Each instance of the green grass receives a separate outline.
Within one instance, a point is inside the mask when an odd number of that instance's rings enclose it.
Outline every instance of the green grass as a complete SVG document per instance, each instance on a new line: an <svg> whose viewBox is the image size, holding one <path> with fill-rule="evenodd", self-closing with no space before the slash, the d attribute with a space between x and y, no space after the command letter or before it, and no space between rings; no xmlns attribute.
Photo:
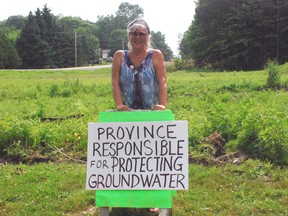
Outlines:
<svg viewBox="0 0 288 216"><path fill-rule="evenodd" d="M197 215L201 216L206 215L268 215L288 215L288 193L287 189L288 181L288 174L287 170L282 170L257 161L248 160L246 164L239 165L233 165L229 164L221 167L207 167L199 165L190 165L189 170L189 191L179 191L173 201L173 214L178 216ZM84 215L93 206L95 201L94 192L85 190L86 172L86 166L73 163L64 163L60 164L50 163L40 163L32 166L20 164L21 165L1 165L0 170L0 186L1 190L0 197L0 215ZM94 209L91 215L96 215L99 213Z"/></svg>
<svg viewBox="0 0 288 216"><path fill-rule="evenodd" d="M260 165L252 162L248 168L230 164L223 167L206 167L195 165L190 166L190 177L189 192L179 192L175 202L175 215L249 215L287 215L288 209L287 204L288 200L286 187L287 183L287 172L282 173L282 171L273 171L269 174L278 180L273 180L265 175L261 175L260 173L252 174L255 170L255 166Z"/></svg>
<svg viewBox="0 0 288 216"><path fill-rule="evenodd" d="M85 210L90 206L94 204L94 192L85 190L85 166L78 164L60 164L40 163L32 166L24 165L1 165L0 186L1 190L0 197L0 215L63 215L80 211Z"/></svg>
<svg viewBox="0 0 288 216"><path fill-rule="evenodd" d="M267 71L235 72L203 72L199 73L183 71L168 73L168 108L173 111L177 120L189 120L189 155L208 157L207 153L200 151L203 139L217 130L226 140L226 152L241 150L255 160L250 159L241 165L228 164L221 166L190 165L190 174L189 191L179 191L173 203L173 216L200 215L288 215L287 168L288 156L288 118L287 97L288 75L287 65L280 66L282 89L267 89ZM0 198L0 215L97 215L97 211L93 208L95 200L94 191L85 191L85 181L86 165L73 163L34 163L38 161L52 161L60 159L64 156L54 149L56 147L71 158L85 160L87 144L87 122L97 122L99 113L106 110L115 109L111 89L111 69L100 69L91 71L81 70L65 71L49 70L13 71L0 71L0 156ZM15 165L3 163L9 159L26 163ZM42 119L46 118L57 118L52 121Z"/></svg>
<svg viewBox="0 0 288 216"><path fill-rule="evenodd" d="M0 83L0 128L2 129L0 133L0 151L5 148L6 154L11 156L24 158L28 155L31 148L38 149L42 147L46 148L46 155L48 146L56 146L71 151L76 151L80 149L85 153L86 149L87 131L87 123L97 121L99 112L114 108L113 101L111 96L110 69L103 69L94 71L8 71L0 71L1 80L6 81ZM60 120L54 121L40 121L46 118L55 118ZM25 148L19 150L18 145ZM79 118L73 118L73 116L82 116Z"/></svg>

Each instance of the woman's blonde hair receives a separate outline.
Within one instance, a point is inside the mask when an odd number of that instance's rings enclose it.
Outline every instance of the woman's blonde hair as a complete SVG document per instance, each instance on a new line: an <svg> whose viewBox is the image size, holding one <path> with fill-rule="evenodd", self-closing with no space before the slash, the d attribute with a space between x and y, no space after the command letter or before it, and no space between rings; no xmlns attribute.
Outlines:
<svg viewBox="0 0 288 216"><path fill-rule="evenodd" d="M130 42L129 37L130 32L134 32L135 30L139 28L143 28L144 27L148 35L148 39L146 44L147 48L150 47L151 47L150 36L150 29L146 21L142 19L136 19L134 20L128 24L127 29L128 44L127 44L130 51L132 48L132 46Z"/></svg>

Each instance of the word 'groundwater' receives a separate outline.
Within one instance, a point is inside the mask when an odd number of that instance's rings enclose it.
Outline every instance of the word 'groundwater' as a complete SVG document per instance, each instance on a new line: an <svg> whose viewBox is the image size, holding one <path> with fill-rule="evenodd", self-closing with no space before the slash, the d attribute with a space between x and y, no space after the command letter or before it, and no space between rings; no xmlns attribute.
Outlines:
<svg viewBox="0 0 288 216"><path fill-rule="evenodd" d="M164 174L141 175L131 174L127 175L117 174L99 175L94 174L89 177L88 182L90 188L106 189L111 188L121 188L125 187L132 188L146 188L148 189L152 187L158 186L158 188L178 188L180 187L185 188L183 181L185 177L183 174L176 174L166 173Z"/></svg>

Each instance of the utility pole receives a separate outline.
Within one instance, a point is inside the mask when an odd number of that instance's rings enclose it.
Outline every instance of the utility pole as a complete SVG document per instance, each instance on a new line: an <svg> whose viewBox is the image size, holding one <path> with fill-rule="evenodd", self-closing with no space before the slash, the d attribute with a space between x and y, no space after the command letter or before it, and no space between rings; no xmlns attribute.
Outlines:
<svg viewBox="0 0 288 216"><path fill-rule="evenodd" d="M276 58L279 63L280 58L279 60L280 55L279 57L280 40L280 5L279 0L277 2L277 31L276 50L277 54L276 52Z"/></svg>
<svg viewBox="0 0 288 216"><path fill-rule="evenodd" d="M124 50L124 38L122 38L122 50Z"/></svg>
<svg viewBox="0 0 288 216"><path fill-rule="evenodd" d="M75 67L77 67L77 34L76 30L74 35L75 47Z"/></svg>

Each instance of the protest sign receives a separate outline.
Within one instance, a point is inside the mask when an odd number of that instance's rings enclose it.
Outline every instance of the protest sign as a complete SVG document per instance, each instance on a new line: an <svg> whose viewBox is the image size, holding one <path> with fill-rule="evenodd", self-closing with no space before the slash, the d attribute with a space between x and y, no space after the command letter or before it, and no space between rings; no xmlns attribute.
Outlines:
<svg viewBox="0 0 288 216"><path fill-rule="evenodd" d="M87 169L86 189L91 190L188 190L188 121L150 121L148 122L121 122L89 123L88 128L88 146Z"/></svg>

